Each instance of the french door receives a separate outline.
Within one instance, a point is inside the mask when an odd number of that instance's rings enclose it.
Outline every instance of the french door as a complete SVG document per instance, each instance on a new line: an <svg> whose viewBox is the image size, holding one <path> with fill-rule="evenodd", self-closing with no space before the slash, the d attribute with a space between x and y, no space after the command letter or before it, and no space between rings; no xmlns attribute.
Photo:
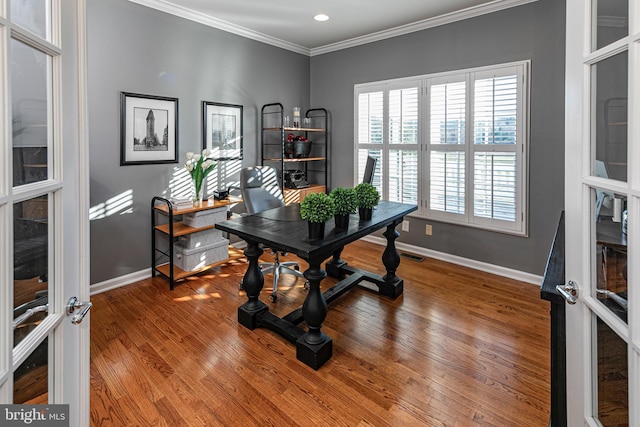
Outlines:
<svg viewBox="0 0 640 427"><path fill-rule="evenodd" d="M566 273L565 298L574 303L567 305L567 394L568 425L573 426L640 426L640 299L640 168L640 0L567 0L566 59L565 207L566 213Z"/></svg>
<svg viewBox="0 0 640 427"><path fill-rule="evenodd" d="M85 46L85 0L0 0L0 197L0 404L69 404L69 425L78 426L88 424L89 390L89 320L81 301L88 301L88 183L86 139ZM68 306L72 296L77 298L71 314Z"/></svg>

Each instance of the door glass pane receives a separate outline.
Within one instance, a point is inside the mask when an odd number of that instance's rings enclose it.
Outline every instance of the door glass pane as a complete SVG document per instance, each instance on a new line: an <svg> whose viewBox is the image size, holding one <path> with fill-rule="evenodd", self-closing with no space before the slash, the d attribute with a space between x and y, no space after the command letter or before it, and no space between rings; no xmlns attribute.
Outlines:
<svg viewBox="0 0 640 427"><path fill-rule="evenodd" d="M592 44L592 49L596 50L610 44L615 41L628 36L628 0L594 0L593 27L594 28Z"/></svg>
<svg viewBox="0 0 640 427"><path fill-rule="evenodd" d="M14 386L13 403L18 404L48 404L48 353L49 349L48 342L48 338L46 338L27 358L14 372Z"/></svg>
<svg viewBox="0 0 640 427"><path fill-rule="evenodd" d="M48 146L50 127L48 109L50 91L48 81L48 72L51 57L16 40L11 39L11 90L13 161L13 185L17 186L28 183L46 180L48 171Z"/></svg>
<svg viewBox="0 0 640 427"><path fill-rule="evenodd" d="M49 30L48 26L50 9L50 0L11 0L10 6L11 14L10 19L15 23L41 37L45 39L49 39Z"/></svg>
<svg viewBox="0 0 640 427"><path fill-rule="evenodd" d="M14 204L14 315L14 346L20 343L48 314L48 196L43 196Z"/></svg>
<svg viewBox="0 0 640 427"><path fill-rule="evenodd" d="M593 90L592 97L593 103L591 107L595 125L594 143L596 164L593 165L594 175L622 181L627 181L627 98L628 54L626 51L608 58L592 66L592 83Z"/></svg>
<svg viewBox="0 0 640 427"><path fill-rule="evenodd" d="M597 318L596 344L597 382L595 386L597 391L597 405L595 411L600 422L603 427L624 426L629 426L628 399L628 367L627 344L611 329L601 319Z"/></svg>
<svg viewBox="0 0 640 427"><path fill-rule="evenodd" d="M627 229L626 225L627 217L627 201L623 196L600 189L594 189L593 194L595 202L595 236L593 245L595 252L595 270L594 275L596 286L595 293L598 300L625 322L627 322Z"/></svg>

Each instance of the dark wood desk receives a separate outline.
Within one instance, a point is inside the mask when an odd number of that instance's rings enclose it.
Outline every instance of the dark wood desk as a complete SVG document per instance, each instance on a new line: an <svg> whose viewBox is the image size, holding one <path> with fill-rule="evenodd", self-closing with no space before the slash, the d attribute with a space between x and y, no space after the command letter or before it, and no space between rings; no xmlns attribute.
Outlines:
<svg viewBox="0 0 640 427"><path fill-rule="evenodd" d="M417 206L391 202L381 201L374 211L371 221L360 222L357 215L351 215L348 230L335 229L333 220L326 223L325 238L318 240L309 240L307 221L300 219L299 203L215 224L216 228L238 236L247 242L246 254L249 264L242 283L249 300L238 308L238 322L251 330L259 327L265 327L278 333L296 345L297 358L316 370L332 357L332 339L320 331L327 314L327 304L364 280L376 285L380 294L393 298L397 297L403 293L403 280L395 275L400 262L400 257L395 247L395 241L399 234L395 229L407 214L417 209ZM263 251L260 244L275 250L292 253L308 262L309 268L303 273L309 284L309 291L302 306L281 318L270 313L268 306L258 299L264 283L264 279L257 260ZM382 261L388 274L381 276L350 267L340 256L346 245L384 227L387 244L382 256ZM329 273L332 277L345 278L323 294L320 290L320 283ZM297 326L304 320L308 326L307 332ZM321 263L331 257L330 261L326 263L326 271L321 268Z"/></svg>

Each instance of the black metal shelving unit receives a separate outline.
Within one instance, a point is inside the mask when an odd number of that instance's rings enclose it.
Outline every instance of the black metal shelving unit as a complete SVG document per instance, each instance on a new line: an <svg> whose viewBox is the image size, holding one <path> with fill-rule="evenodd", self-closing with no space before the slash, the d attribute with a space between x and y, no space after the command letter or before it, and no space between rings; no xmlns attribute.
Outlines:
<svg viewBox="0 0 640 427"><path fill-rule="evenodd" d="M296 127L285 126L285 114L283 105L279 103L264 104L261 110L261 164L275 167L278 172L280 187L285 190L285 172L291 170L302 170L309 183L313 185L323 185L329 192L329 166L330 148L329 115L325 108L314 108L306 110L304 117L309 119L309 125ZM309 157L289 157L285 150L285 142L289 133L296 135L302 135L312 141Z"/></svg>

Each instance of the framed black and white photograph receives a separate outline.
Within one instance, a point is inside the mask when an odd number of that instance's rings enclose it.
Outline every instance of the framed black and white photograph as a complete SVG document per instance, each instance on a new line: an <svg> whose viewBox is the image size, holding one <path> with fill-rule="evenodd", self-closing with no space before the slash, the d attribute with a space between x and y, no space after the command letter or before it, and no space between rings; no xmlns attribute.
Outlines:
<svg viewBox="0 0 640 427"><path fill-rule="evenodd" d="M158 163L178 163L178 98L173 98L121 92L121 165L151 164Z"/></svg>
<svg viewBox="0 0 640 427"><path fill-rule="evenodd" d="M217 160L238 160L242 159L243 149L243 106L203 101L202 106L203 116L202 120L203 126L203 149L209 149L211 153L210 157Z"/></svg>

